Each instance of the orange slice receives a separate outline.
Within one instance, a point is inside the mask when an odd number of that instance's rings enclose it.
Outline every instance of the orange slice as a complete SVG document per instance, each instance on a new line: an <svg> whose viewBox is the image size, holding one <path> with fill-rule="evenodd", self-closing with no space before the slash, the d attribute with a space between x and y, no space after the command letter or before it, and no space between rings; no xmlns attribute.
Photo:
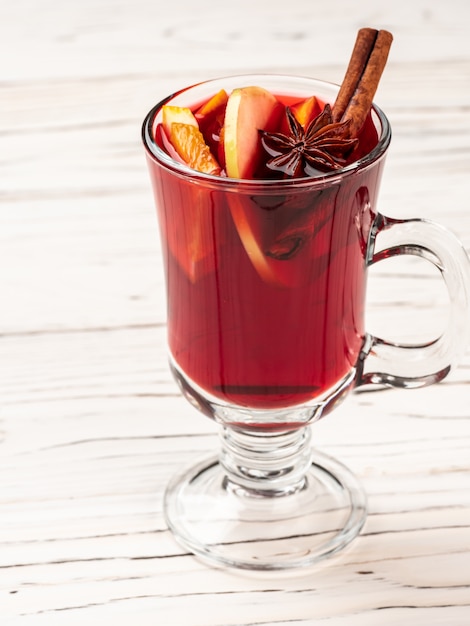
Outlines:
<svg viewBox="0 0 470 626"><path fill-rule="evenodd" d="M224 242L224 231L220 223L220 216L215 207L211 205L207 190L185 185L180 190L180 194L177 200L178 206L174 212L173 217L169 218L171 232L167 228L168 243L173 253L189 279L193 283L209 273L214 272L217 258L216 248ZM214 232L217 232L217 238L214 237ZM175 215L179 215L179 219L175 219Z"/></svg>
<svg viewBox="0 0 470 626"><path fill-rule="evenodd" d="M197 126L184 123L174 122L171 124L169 137L173 146L181 158L192 168L200 172L218 175L221 170L220 166L207 145L201 132Z"/></svg>
<svg viewBox="0 0 470 626"><path fill-rule="evenodd" d="M170 138L171 126L172 123L183 123L198 127L198 123L194 115L190 109L186 107L181 107L170 105L164 105L162 108L162 121L163 127L168 138Z"/></svg>
<svg viewBox="0 0 470 626"><path fill-rule="evenodd" d="M310 97L294 105L291 110L296 118L305 129L311 121L322 111L315 95Z"/></svg>
<svg viewBox="0 0 470 626"><path fill-rule="evenodd" d="M209 192L191 185L181 185L177 211L184 207L184 219L171 221L172 232L168 232L168 243L174 254L185 271L189 279L193 282L208 272L212 271L215 260L215 243L213 239L214 223L217 217L214 213L211 203L207 200ZM180 158L190 167L200 172L216 175L220 174L221 168L209 149L199 128L191 124L171 122L169 139Z"/></svg>
<svg viewBox="0 0 470 626"><path fill-rule="evenodd" d="M210 191L183 179L176 182L167 177L172 174L164 172L165 177L161 178L161 168L152 160L149 166L155 170L155 179L159 177L163 185L155 184L154 190L162 235L168 249L174 260L191 283L195 283L207 275L215 272L217 263L220 256L218 252L219 248L225 245L227 234L227 216L213 200ZM168 261L169 271L174 271L172 264Z"/></svg>
<svg viewBox="0 0 470 626"><path fill-rule="evenodd" d="M305 130L311 121L321 113L322 108L315 95L293 104L290 108L296 119L302 126ZM289 134L289 129L287 119L288 118L284 115L282 120L280 132L285 134Z"/></svg>
<svg viewBox="0 0 470 626"><path fill-rule="evenodd" d="M212 153L217 156L220 166L225 167L225 157L223 151L223 145L222 132L224 123L225 111L228 98L226 91L222 89L218 92L197 110L194 114L204 138Z"/></svg>
<svg viewBox="0 0 470 626"><path fill-rule="evenodd" d="M219 219L209 199L209 191L190 184L182 183L178 186L178 193L162 200L162 204L167 204L168 214L164 211L161 216L169 248L190 280L194 282L207 273L214 270L216 244L213 237L214 228L218 228ZM194 115L189 108L166 105L162 107L162 140L169 154L177 160L200 172L210 174L220 174L221 168L204 139ZM223 242L223 232L218 239L217 246Z"/></svg>
<svg viewBox="0 0 470 626"><path fill-rule="evenodd" d="M198 121L204 117L217 112L220 108L224 108L228 100L228 96L225 90L223 88L212 97L196 111L195 116Z"/></svg>

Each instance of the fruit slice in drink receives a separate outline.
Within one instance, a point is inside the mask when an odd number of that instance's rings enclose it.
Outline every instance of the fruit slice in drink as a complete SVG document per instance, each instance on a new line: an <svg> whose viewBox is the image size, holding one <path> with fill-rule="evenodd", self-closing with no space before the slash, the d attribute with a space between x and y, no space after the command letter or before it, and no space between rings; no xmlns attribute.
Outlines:
<svg viewBox="0 0 470 626"><path fill-rule="evenodd" d="M278 126L283 107L274 95L262 88L254 86L249 86L242 88L234 89L228 99L225 112L224 133L224 147L227 176L232 178L249 179L253 178L261 159L259 135L260 130L274 131Z"/></svg>
<svg viewBox="0 0 470 626"><path fill-rule="evenodd" d="M238 193L230 194L228 200L233 220L247 254L263 281L280 286L293 286L306 272L297 271L287 260L294 259L305 241L320 229L326 218L317 206L317 214L313 215L314 205L310 194L295 194L301 198L300 205L291 206L288 196L270 196L268 190L265 195ZM260 143L259 130L274 131L281 126L284 107L274 95L260 87L245 87L233 91L229 96L226 109L224 131L224 144L227 175L234 178L252 179L264 156ZM320 108L315 97L297 102L296 111L306 125Z"/></svg>
<svg viewBox="0 0 470 626"><path fill-rule="evenodd" d="M253 194L249 195L235 194L228 199L232 217L246 252L257 272L263 281L278 287L295 287L306 283L311 279L310 272L314 267L316 272L322 271L319 264L324 265L322 260L323 250L328 244L328 233L331 228L331 219L335 206L335 193L307 190L303 193L297 190L292 196L286 195L271 196L264 194ZM315 246L310 244L315 237Z"/></svg>
<svg viewBox="0 0 470 626"><path fill-rule="evenodd" d="M221 167L225 169L225 157L223 147L223 132L225 112L228 96L225 90L222 89L200 107L194 114L196 120L208 146L217 159Z"/></svg>
<svg viewBox="0 0 470 626"><path fill-rule="evenodd" d="M226 106L223 139L227 177L247 179L253 178L262 157L260 147L259 130L275 131L279 123L283 108L275 96L261 87L250 86L233 90L228 99ZM264 227L262 221L255 218L248 196L234 193L229 195L228 199L232 217L243 245L248 256L262 278L267 281L282 284L270 259L266 257L263 248L263 240Z"/></svg>
<svg viewBox="0 0 470 626"><path fill-rule="evenodd" d="M296 119L297 119L305 130L310 122L322 112L322 105L316 96L311 96L311 97L303 99L291 105L290 108ZM289 129L286 116L283 116L281 127L281 132L287 134L289 133Z"/></svg>
<svg viewBox="0 0 470 626"><path fill-rule="evenodd" d="M214 259L214 209L207 201L209 195L195 186L181 185L181 196L178 200L189 217L176 225L173 220L168 220L169 224L167 231L168 246L192 282L213 269ZM172 157L198 171L210 174L220 174L220 166L208 147L200 130L196 119L189 108L164 106L162 110L161 140Z"/></svg>

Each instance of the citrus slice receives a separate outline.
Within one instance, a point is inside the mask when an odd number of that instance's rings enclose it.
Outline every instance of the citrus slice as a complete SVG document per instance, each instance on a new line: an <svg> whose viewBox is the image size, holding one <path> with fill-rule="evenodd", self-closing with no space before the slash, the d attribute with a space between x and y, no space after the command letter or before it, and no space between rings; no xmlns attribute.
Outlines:
<svg viewBox="0 0 470 626"><path fill-rule="evenodd" d="M308 98L297 103L291 107L292 112L296 118L303 127L305 129L308 125L315 117L319 115L322 109L315 95Z"/></svg>
<svg viewBox="0 0 470 626"><path fill-rule="evenodd" d="M297 120L305 130L311 121L321 113L322 107L315 95L295 103L295 104L289 107ZM287 117L284 114L281 124L280 132L289 136L290 132Z"/></svg>
<svg viewBox="0 0 470 626"><path fill-rule="evenodd" d="M155 185L154 189L163 239L173 260L172 264L168 261L168 271L174 271L174 264L178 266L191 283L195 283L206 276L215 272L219 256L218 251L226 243L226 216L224 211L220 211L218 206L213 202L209 191L182 179L175 184L169 172L163 172L162 185ZM158 165L152 162L150 166L155 168L155 176L161 176L162 172Z"/></svg>
<svg viewBox="0 0 470 626"><path fill-rule="evenodd" d="M223 153L223 146L222 131L224 123L225 111L228 98L227 92L223 88L198 109L196 110L194 114L204 138L212 153L217 156L219 162L221 167L225 167L225 159Z"/></svg>
<svg viewBox="0 0 470 626"><path fill-rule="evenodd" d="M171 235L168 231L168 243L173 253L190 280L194 282L199 278L214 269L215 257L215 246L222 243L222 237L215 243L213 235L217 225L213 222L218 219L214 212L214 208L210 200L210 194L206 189L184 184L180 186L178 201L178 205L175 209L175 213L180 212L184 206L184 215L182 220L171 220ZM221 170L219 165L205 142L202 134L198 127L191 124L171 122L169 139L173 147L182 161L195 170L208 174L219 175Z"/></svg>
<svg viewBox="0 0 470 626"><path fill-rule="evenodd" d="M222 108L225 108L228 98L228 96L225 90L223 88L212 97L196 111L195 116L200 124L200 120L207 116L212 115L218 111Z"/></svg>
<svg viewBox="0 0 470 626"><path fill-rule="evenodd" d="M176 122L171 123L169 138L173 146L179 155L189 167L204 173L218 175L221 170L220 166L207 145L201 132L197 126Z"/></svg>
<svg viewBox="0 0 470 626"><path fill-rule="evenodd" d="M183 123L198 127L198 123L193 113L189 108L170 105L164 105L162 108L162 121L163 127L168 138L170 138L171 127L172 123Z"/></svg>

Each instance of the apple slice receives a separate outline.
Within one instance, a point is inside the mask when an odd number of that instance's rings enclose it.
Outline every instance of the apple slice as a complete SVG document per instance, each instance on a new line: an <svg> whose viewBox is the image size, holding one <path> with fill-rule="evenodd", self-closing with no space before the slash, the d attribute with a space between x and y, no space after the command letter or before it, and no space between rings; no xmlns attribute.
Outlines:
<svg viewBox="0 0 470 626"><path fill-rule="evenodd" d="M223 134L226 170L227 176L233 178L253 178L256 169L261 157L259 130L272 131L276 129L283 108L275 96L265 89L255 86L249 86L235 89L231 93L227 102Z"/></svg>
<svg viewBox="0 0 470 626"><path fill-rule="evenodd" d="M227 102L223 134L226 173L228 177L249 179L253 177L262 157L259 130L276 131L284 108L274 96L263 88L251 86L235 89L230 95ZM264 281L282 286L284 282L284 278L272 260L266 257L263 247L263 231L262 224L256 216L256 207L237 194L229 194L228 199L232 217L241 241L250 260L260 276Z"/></svg>
<svg viewBox="0 0 470 626"><path fill-rule="evenodd" d="M320 267L328 255L323 251L329 244L333 222L330 218L334 206L328 193L323 190L304 193L298 197L271 197L249 192L231 194L228 199L232 218L247 255L261 279L268 284L281 288L289 288L303 285L311 281L312 271L324 271ZM277 199L278 205L267 209L270 203Z"/></svg>
<svg viewBox="0 0 470 626"><path fill-rule="evenodd" d="M286 286L286 282L282 266L279 271L278 263L267 257L263 248L263 221L257 213L257 207L253 206L242 197L237 194L229 195L229 205L233 221L236 227L237 231L246 253L261 279L267 283L281 287Z"/></svg>

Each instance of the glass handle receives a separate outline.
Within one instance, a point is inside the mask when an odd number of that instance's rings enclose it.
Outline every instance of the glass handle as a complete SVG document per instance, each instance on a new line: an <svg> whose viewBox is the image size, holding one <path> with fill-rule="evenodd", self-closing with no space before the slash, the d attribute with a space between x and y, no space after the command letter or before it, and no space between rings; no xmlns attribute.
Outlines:
<svg viewBox="0 0 470 626"><path fill-rule="evenodd" d="M430 261L440 272L446 284L450 301L448 325L441 335L433 340L422 344L410 345L392 343L372 335L367 335L359 368L356 386L375 384L406 388L421 387L435 383L443 379L457 363L466 349L469 336L470 312L470 262L465 250L457 238L443 227L431 221L419 219L401 220L393 219L379 214L373 227L368 266L381 260L400 255L415 255ZM382 250L375 252L375 237L380 234Z"/></svg>

